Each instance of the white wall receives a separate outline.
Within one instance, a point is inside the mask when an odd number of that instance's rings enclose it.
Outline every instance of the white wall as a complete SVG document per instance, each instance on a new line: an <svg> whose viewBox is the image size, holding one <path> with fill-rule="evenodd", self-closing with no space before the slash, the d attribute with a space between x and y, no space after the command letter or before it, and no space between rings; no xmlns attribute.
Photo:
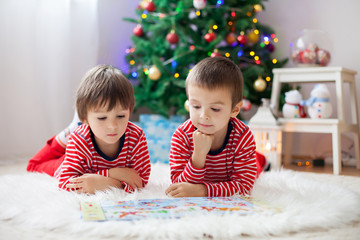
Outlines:
<svg viewBox="0 0 360 240"><path fill-rule="evenodd" d="M123 21L123 18L128 17L137 19L137 15L135 14L135 10L140 1L108 0L100 0L98 3L99 38L100 42L99 41L98 63L111 64L119 68L124 71L128 69L128 65L125 59L125 50L132 46L131 36L133 35L133 28L137 27L134 23Z"/></svg>
<svg viewBox="0 0 360 240"><path fill-rule="evenodd" d="M0 84L0 131L2 136L0 140L0 162L10 161L21 158L27 159L36 153L44 144L46 140L66 127L70 122L74 113L74 102L76 89L84 73L94 65L102 63L110 64L120 67L124 67L124 51L131 43L130 37L133 25L121 20L125 16L135 15L136 1L96 0L68 0L1 0L0 5L0 27L1 31L0 46L0 71L1 75Z"/></svg>
<svg viewBox="0 0 360 240"><path fill-rule="evenodd" d="M74 94L81 77L89 67L97 63L111 64L125 70L127 66L124 59L125 51L132 44L130 38L135 24L122 21L122 17L135 17L135 9L140 1L107 0L67 1L71 5L71 10L68 16L58 16L57 20L51 17L45 21L52 21L53 28L46 28L36 27L35 23L39 9L30 6L44 6L46 1L48 7L56 9L56 4L66 1L60 0L2 0L0 4L0 28L2 32L0 40L0 71L1 75L0 84L0 129L2 136L0 140L0 162L23 156L28 157L33 155L45 142L52 135L63 129L72 120ZM274 28L280 40L276 47L276 55L280 58L288 57L289 51L289 44L300 29L307 28L321 29L328 32L333 43L332 61L330 66L343 66L358 71L357 80L357 92L360 93L360 65L358 61L360 54L360 46L357 41L360 37L359 27L360 19L360 2L356 0L333 1L323 0L271 0L265 2L266 10L260 14L259 21ZM331 149L331 144L329 136L316 135L310 139L306 136L298 138L298 143L293 149L294 154L306 155L328 153ZM65 41L69 41L69 48L53 44L54 36L62 25L66 20L71 31ZM96 21L89 21L88 8L93 7L89 2L97 2L96 9ZM57 56L68 55L69 62L57 61ZM345 139L345 148L350 146L351 141ZM43 74L44 69L53 74ZM88 37L96 32L97 37ZM52 51L45 51L43 47L47 47ZM32 61L33 57L39 61Z"/></svg>

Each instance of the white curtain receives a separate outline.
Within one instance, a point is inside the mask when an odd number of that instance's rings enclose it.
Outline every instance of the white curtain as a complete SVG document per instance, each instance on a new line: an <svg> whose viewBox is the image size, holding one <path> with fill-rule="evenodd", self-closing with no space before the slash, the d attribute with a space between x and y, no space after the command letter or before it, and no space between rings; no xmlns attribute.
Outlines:
<svg viewBox="0 0 360 240"><path fill-rule="evenodd" d="M74 111L74 95L81 78L86 70L97 64L98 44L97 0L0 0L0 7L0 108L0 163L7 160L18 159L22 157L27 158L39 150L48 138L62 130L71 121Z"/></svg>

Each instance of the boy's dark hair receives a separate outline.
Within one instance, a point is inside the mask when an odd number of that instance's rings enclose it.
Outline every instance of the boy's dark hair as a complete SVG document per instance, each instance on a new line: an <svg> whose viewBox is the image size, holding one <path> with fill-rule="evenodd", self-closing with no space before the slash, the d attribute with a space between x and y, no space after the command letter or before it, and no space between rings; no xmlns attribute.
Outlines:
<svg viewBox="0 0 360 240"><path fill-rule="evenodd" d="M232 106L233 107L242 100L243 90L243 77L240 68L234 63L230 60L224 57L209 57L202 60L194 66L188 75L186 79L186 92L190 83L202 88L206 88L210 90L218 88L227 88L231 92Z"/></svg>
<svg viewBox="0 0 360 240"><path fill-rule="evenodd" d="M91 109L95 109L99 107L108 106L108 111L112 110L118 103L125 109L129 109L131 114L134 107L135 101L133 87L126 77L122 74L120 70L109 65L98 65L88 71L83 78L77 91L76 100L76 107L80 121L86 120L88 111Z"/></svg>

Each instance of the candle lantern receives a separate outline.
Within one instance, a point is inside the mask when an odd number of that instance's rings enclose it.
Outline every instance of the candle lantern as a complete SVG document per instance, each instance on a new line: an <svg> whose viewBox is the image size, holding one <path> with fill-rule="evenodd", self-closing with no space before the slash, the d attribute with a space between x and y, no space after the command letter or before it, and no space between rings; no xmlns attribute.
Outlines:
<svg viewBox="0 0 360 240"><path fill-rule="evenodd" d="M253 134L255 138L256 146L258 152L264 155L271 165L271 169L279 169L281 165L282 141L282 130L280 125L279 127L277 120L272 113L269 102L269 99L262 99L262 106L259 107L256 113L249 121L249 127Z"/></svg>

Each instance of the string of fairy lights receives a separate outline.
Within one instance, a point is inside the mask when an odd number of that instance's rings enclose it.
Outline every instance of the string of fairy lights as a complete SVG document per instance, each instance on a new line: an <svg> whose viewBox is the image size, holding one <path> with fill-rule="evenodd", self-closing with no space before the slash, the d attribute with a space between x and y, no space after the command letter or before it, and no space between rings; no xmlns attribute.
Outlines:
<svg viewBox="0 0 360 240"><path fill-rule="evenodd" d="M239 44L256 44L261 41L259 44L261 48L267 48L271 53L274 49L273 43L278 43L279 40L274 33L273 33L268 36L261 36L260 32L255 25L259 20L255 17L251 20L254 24L253 28L246 33L242 30L238 36L232 31L230 31L226 38L227 45L235 47ZM202 14L201 9L193 8L182 10L178 8L173 12L167 13L161 13L147 10L144 4L153 3L147 0L143 0L140 4L140 6L143 10L141 17L141 21L149 18L155 20L155 18L161 19L178 14L180 11L195 12L195 16L199 17ZM135 79L139 76L138 71L143 67L142 71L152 80L157 81L161 76L161 72L155 65L149 66L141 66L133 67L136 63L135 57L128 62L131 66L131 76ZM244 52L241 47L237 53L237 56L240 61L261 65L261 60L259 55L254 51L249 51L250 59L249 56L244 56ZM175 69L177 65L177 60L190 54L196 49L203 50L200 46L190 45L189 51L183 53L163 61L164 66L171 64L173 69ZM213 52L209 51L207 56L223 56L230 58L232 53L228 52L224 52L220 53L216 47ZM239 8L229 8L229 13L234 19L238 13L244 13L244 10ZM224 4L224 0L218 0L216 5L206 6L208 8L219 8ZM208 34L214 34L214 31L219 30L219 26L215 24L210 27ZM262 7L259 3L252 6L255 13L262 11ZM135 48L132 47L125 50L126 55L130 55L135 52ZM230 20L226 23L230 29L234 29L234 22ZM261 91L265 89L267 83L261 83L259 88L257 89ZM172 72L174 78L180 78L180 73L178 72ZM251 17L253 13L250 11L246 11L246 16ZM271 61L273 65L279 61L275 57ZM267 82L271 81L271 77L266 75L265 79ZM265 81L259 76L259 81ZM141 22L140 22L137 28L141 27ZM155 10L153 5L150 10ZM171 34L175 34L173 30ZM205 39L208 41L205 35ZM191 71L190 67L189 71Z"/></svg>

